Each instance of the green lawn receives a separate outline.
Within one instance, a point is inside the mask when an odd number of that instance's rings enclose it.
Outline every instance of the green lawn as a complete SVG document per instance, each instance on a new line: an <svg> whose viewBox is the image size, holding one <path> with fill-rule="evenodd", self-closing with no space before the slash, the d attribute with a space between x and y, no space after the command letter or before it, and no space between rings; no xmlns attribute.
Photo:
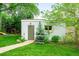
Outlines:
<svg viewBox="0 0 79 59"><path fill-rule="evenodd" d="M2 56L79 56L79 49L75 48L73 44L68 44L70 45L66 44L63 44L65 45L51 43L50 44L48 43L42 45L33 43L34 44L27 45L29 46L24 46L10 51L0 54Z"/></svg>
<svg viewBox="0 0 79 59"><path fill-rule="evenodd" d="M17 39L21 36L15 35L6 35L8 36L4 35L6 36L0 35L0 47L7 46L12 44L16 44L17 43L16 39Z"/></svg>

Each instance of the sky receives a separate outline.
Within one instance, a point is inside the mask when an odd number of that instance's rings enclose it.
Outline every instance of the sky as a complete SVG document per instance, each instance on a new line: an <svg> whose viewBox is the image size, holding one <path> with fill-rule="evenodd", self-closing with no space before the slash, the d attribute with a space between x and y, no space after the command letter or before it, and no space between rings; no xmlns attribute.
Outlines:
<svg viewBox="0 0 79 59"><path fill-rule="evenodd" d="M50 3L39 3L38 7L40 11L42 11L46 10L44 11L49 10L50 11L51 10L51 6L54 4Z"/></svg>
<svg viewBox="0 0 79 59"><path fill-rule="evenodd" d="M36 6L38 7L40 11L40 15L39 16L35 16L35 19L39 19L42 18L42 14L41 11L46 11L47 10L51 11L52 10L51 6L54 4L51 3L40 3Z"/></svg>

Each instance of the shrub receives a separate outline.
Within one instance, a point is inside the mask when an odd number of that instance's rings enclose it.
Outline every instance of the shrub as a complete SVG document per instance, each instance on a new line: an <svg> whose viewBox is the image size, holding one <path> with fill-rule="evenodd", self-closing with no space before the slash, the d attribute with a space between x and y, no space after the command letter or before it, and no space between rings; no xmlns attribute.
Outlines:
<svg viewBox="0 0 79 59"><path fill-rule="evenodd" d="M22 36L20 40L23 42L25 41L25 38L23 37Z"/></svg>
<svg viewBox="0 0 79 59"><path fill-rule="evenodd" d="M41 25L41 24L40 22L36 33L36 41L34 42L39 43L44 43L44 31Z"/></svg>
<svg viewBox="0 0 79 59"><path fill-rule="evenodd" d="M52 39L53 42L57 43L59 41L60 37L58 36L53 36Z"/></svg>
<svg viewBox="0 0 79 59"><path fill-rule="evenodd" d="M36 39L38 40L36 41L43 42L44 40L44 36L42 35L37 35Z"/></svg>
<svg viewBox="0 0 79 59"><path fill-rule="evenodd" d="M25 38L21 37L20 36L17 40L17 42L24 42L25 40Z"/></svg>

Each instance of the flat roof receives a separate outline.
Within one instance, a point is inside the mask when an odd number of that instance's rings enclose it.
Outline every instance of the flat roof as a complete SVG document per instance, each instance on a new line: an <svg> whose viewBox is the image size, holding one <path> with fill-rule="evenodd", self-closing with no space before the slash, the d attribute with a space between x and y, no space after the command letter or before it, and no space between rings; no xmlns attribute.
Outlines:
<svg viewBox="0 0 79 59"><path fill-rule="evenodd" d="M23 20L20 20L26 22L31 21L29 22L33 21L35 22L36 21L43 21L45 19L27 19Z"/></svg>

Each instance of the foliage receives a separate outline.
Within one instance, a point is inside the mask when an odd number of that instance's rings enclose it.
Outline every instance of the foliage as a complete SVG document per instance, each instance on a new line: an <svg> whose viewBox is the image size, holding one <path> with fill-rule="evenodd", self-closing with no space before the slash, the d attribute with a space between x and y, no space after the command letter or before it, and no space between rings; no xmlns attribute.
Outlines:
<svg viewBox="0 0 79 59"><path fill-rule="evenodd" d="M24 42L25 40L25 38L21 37L20 37L16 40L19 42Z"/></svg>
<svg viewBox="0 0 79 59"><path fill-rule="evenodd" d="M79 8L78 4L79 6L79 4L75 3L76 4L70 3L64 3L62 4L56 4L52 6L52 11L50 12L46 12L45 15L46 21L49 21L47 22L55 24L58 23L66 23L67 26L74 26L78 25L79 11L78 12Z"/></svg>
<svg viewBox="0 0 79 59"><path fill-rule="evenodd" d="M38 43L44 42L44 36L42 35L37 35L36 40L37 44Z"/></svg>
<svg viewBox="0 0 79 59"><path fill-rule="evenodd" d="M44 30L40 21L39 23L36 34L39 35L44 35Z"/></svg>
<svg viewBox="0 0 79 59"><path fill-rule="evenodd" d="M67 33L64 38L65 39L65 43L74 43L75 42L74 37L74 33Z"/></svg>
<svg viewBox="0 0 79 59"><path fill-rule="evenodd" d="M38 15L39 13L39 11L36 5L37 4L29 3L24 4L26 3L18 3L20 4L16 3L1 3L0 6L0 28L3 28L2 29L2 31L11 32L9 33L14 32L20 32L21 25L21 21L19 20L25 19L29 19L34 18L34 15ZM1 25L2 25L2 26L1 27ZM0 29L0 30L1 30L1 29Z"/></svg>
<svg viewBox="0 0 79 59"><path fill-rule="evenodd" d="M44 31L40 22L39 23L38 28L36 34L36 42L39 42L37 43L41 42L40 43L43 42L44 42Z"/></svg>
<svg viewBox="0 0 79 59"><path fill-rule="evenodd" d="M46 12L45 15L46 21L47 19L49 23L57 23L55 22L60 23L61 23L65 22L67 26L68 24L68 26L71 25L69 26L73 25L71 26L75 25L76 21L77 23L78 17L78 9L79 5L78 7L79 4L67 3L63 3L65 4L56 4L52 6L52 11L50 12ZM73 20L72 21L72 19L73 19Z"/></svg>
<svg viewBox="0 0 79 59"><path fill-rule="evenodd" d="M79 37L78 33L79 29L79 4L77 3L72 4L74 3L62 3L60 4L54 4L52 7L52 11L48 12L50 11L46 12L45 11L45 16L43 16L47 19L45 20L48 24L57 25L63 23L67 24L65 25L69 27L69 26L73 26L75 29L75 39L77 43L78 41L78 37Z"/></svg>
<svg viewBox="0 0 79 59"><path fill-rule="evenodd" d="M53 36L52 39L53 42L57 43L59 41L60 37L58 36Z"/></svg>

